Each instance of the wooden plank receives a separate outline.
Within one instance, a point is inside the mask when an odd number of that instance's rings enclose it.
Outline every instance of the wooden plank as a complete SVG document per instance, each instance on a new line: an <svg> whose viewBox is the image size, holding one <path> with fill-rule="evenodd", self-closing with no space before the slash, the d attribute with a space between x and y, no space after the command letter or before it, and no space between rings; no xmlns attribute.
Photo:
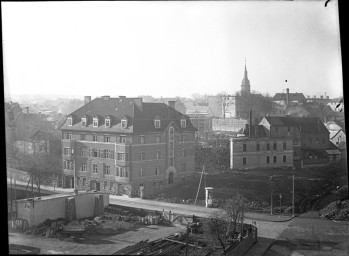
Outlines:
<svg viewBox="0 0 349 256"><path fill-rule="evenodd" d="M170 239L168 238L163 238L161 239L165 240L177 243L186 245L186 243L184 242L179 241ZM193 246L202 249L200 248L204 248L203 247L196 245L190 244L188 243L189 246Z"/></svg>

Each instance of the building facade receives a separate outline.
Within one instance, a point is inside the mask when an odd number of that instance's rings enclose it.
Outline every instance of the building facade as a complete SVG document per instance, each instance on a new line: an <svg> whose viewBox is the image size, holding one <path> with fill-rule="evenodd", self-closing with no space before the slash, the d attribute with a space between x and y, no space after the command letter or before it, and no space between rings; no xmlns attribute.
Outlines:
<svg viewBox="0 0 349 256"><path fill-rule="evenodd" d="M330 141L329 131L327 129L320 119L315 117L289 117L291 116L275 117L268 116L261 119L260 125L263 125L269 138L288 138L292 140L294 151L294 163L295 167L302 167L303 165L322 164L326 164L328 161L328 157L325 150L332 149L335 147Z"/></svg>
<svg viewBox="0 0 349 256"><path fill-rule="evenodd" d="M80 190L96 190L108 192L114 194L125 194L132 197L141 197L156 193L171 185L181 181L191 176L195 168L195 134L196 130L187 116L182 114L175 110L175 102L169 102L169 106L163 103L144 103L141 98L128 98L121 96L117 99L106 96L92 100L87 95L84 106L70 114L61 128L62 132L63 171L65 177L64 182L66 187L75 187Z"/></svg>
<svg viewBox="0 0 349 256"><path fill-rule="evenodd" d="M243 136L239 136L230 139L230 169L242 169L265 168L285 168L283 167L292 168L293 166L293 148L291 139L263 138L258 138Z"/></svg>

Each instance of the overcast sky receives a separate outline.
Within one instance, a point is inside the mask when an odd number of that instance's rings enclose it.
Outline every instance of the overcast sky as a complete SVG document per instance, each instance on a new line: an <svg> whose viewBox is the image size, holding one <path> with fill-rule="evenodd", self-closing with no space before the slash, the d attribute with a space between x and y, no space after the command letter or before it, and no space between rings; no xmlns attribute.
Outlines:
<svg viewBox="0 0 349 256"><path fill-rule="evenodd" d="M337 1L332 0L325 8L325 1L285 2L281 1L255 2L226 1L128 2L1 2L4 58L5 95L30 94L69 95L80 96L123 95L127 96L150 95L154 97L172 97L176 96L189 97L195 93L214 95L224 91L231 94L239 90L243 76L245 57L252 90L273 95L277 92L283 92L287 86L291 92L302 92L310 96L328 94L331 98L342 96L342 76L338 10Z"/></svg>

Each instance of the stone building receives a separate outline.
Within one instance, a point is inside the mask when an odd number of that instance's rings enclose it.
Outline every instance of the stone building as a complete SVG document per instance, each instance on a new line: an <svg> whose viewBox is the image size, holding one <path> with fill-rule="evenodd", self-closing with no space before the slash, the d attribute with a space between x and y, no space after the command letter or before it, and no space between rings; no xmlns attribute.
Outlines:
<svg viewBox="0 0 349 256"><path fill-rule="evenodd" d="M194 173L195 165L195 129L188 117L175 110L175 102L163 103L144 103L141 98L127 98L123 96L112 98L105 96L91 100L91 96L85 96L85 105L69 115L61 128L62 134L62 141L64 182L66 187L74 187L76 182L77 189L84 190L90 189L104 191L115 194L125 194L132 197L141 197L160 192L163 189L190 177Z"/></svg>
<svg viewBox="0 0 349 256"><path fill-rule="evenodd" d="M268 138L291 138L294 150L294 165L298 168L304 165L325 164L328 162L328 156L324 150L337 149L330 141L329 131L327 129L320 119L315 117L301 117L279 116L281 117L273 116L265 116L259 124L264 126Z"/></svg>

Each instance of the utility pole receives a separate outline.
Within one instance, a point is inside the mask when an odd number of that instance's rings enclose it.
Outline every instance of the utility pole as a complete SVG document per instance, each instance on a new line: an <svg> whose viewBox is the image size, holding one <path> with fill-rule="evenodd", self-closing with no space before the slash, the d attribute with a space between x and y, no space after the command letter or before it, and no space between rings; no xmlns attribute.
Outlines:
<svg viewBox="0 0 349 256"><path fill-rule="evenodd" d="M292 217L294 217L295 213L294 197L294 173L293 175L293 179L292 194Z"/></svg>
<svg viewBox="0 0 349 256"><path fill-rule="evenodd" d="M10 175L10 194L9 192L10 196L10 208L11 206L10 212L11 220L13 217L13 209L12 194L12 178Z"/></svg>
<svg viewBox="0 0 349 256"><path fill-rule="evenodd" d="M17 201L16 190L16 179L14 179L14 190L15 204L15 218L17 218L17 206L16 199Z"/></svg>
<svg viewBox="0 0 349 256"><path fill-rule="evenodd" d="M204 165L202 171L199 184L197 193L194 204L196 204L196 203L198 196L199 191L201 184L203 174L204 170Z"/></svg>

